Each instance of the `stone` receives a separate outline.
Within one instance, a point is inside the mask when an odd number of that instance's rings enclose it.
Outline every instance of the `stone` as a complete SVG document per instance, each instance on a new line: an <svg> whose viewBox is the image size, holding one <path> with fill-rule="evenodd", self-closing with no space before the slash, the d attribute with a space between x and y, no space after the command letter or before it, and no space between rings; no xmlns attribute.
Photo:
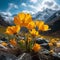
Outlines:
<svg viewBox="0 0 60 60"><path fill-rule="evenodd" d="M17 57L11 54L8 54L4 52L0 52L0 60L17 60Z"/></svg>
<svg viewBox="0 0 60 60"><path fill-rule="evenodd" d="M48 44L48 41L44 39L40 38L37 38L36 41L36 43L40 44L40 45L46 49L50 50L50 48Z"/></svg>
<svg viewBox="0 0 60 60"><path fill-rule="evenodd" d="M39 38L37 38L36 41L36 43L40 44L47 43L48 43L45 39Z"/></svg>
<svg viewBox="0 0 60 60"><path fill-rule="evenodd" d="M0 39L2 41L3 41L7 42L8 40L4 37Z"/></svg>
<svg viewBox="0 0 60 60"><path fill-rule="evenodd" d="M8 48L4 46L1 44L0 43L0 48L8 49Z"/></svg>
<svg viewBox="0 0 60 60"><path fill-rule="evenodd" d="M17 60L32 60L31 57L31 55L27 53L23 53L23 54L19 56Z"/></svg>

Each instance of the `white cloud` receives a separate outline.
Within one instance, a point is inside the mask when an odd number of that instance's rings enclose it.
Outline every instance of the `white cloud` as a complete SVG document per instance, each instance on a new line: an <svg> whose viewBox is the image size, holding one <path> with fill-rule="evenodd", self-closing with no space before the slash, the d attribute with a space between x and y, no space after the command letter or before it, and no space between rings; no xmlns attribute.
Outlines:
<svg viewBox="0 0 60 60"><path fill-rule="evenodd" d="M27 6L34 9L35 7L35 9L37 8L33 5L29 5Z"/></svg>
<svg viewBox="0 0 60 60"><path fill-rule="evenodd" d="M23 7L27 9L22 11L34 14L38 12L38 11L42 11L47 8L50 9L55 10L59 10L60 9L60 5L59 5L54 1L56 0L41 0L43 1L35 0L30 0L30 2L36 3L36 5L34 4L30 5L32 4L21 3L23 4L20 5L25 6Z"/></svg>
<svg viewBox="0 0 60 60"><path fill-rule="evenodd" d="M34 9L33 10L37 11L35 12L42 11L47 8L54 10L58 10L60 9L60 5L59 5L54 1L56 0L44 0L40 3L41 2L37 2L36 6L32 5L34 6L30 5L29 7ZM56 9L56 8L57 8L58 9Z"/></svg>
<svg viewBox="0 0 60 60"><path fill-rule="evenodd" d="M23 10L22 12L33 14L35 13L35 12L27 10Z"/></svg>
<svg viewBox="0 0 60 60"><path fill-rule="evenodd" d="M26 3L22 3L21 5L25 7L27 6Z"/></svg>
<svg viewBox="0 0 60 60"><path fill-rule="evenodd" d="M8 16L10 17L8 17L6 15L4 20L9 22L9 24L12 20L13 22L13 17Z"/></svg>
<svg viewBox="0 0 60 60"><path fill-rule="evenodd" d="M38 0L30 0L30 2L37 3Z"/></svg>
<svg viewBox="0 0 60 60"><path fill-rule="evenodd" d="M11 16L13 15L9 12L0 12L2 15L7 16Z"/></svg>
<svg viewBox="0 0 60 60"><path fill-rule="evenodd" d="M10 10L16 8L14 9L18 9L18 5L14 4L15 3L10 3L9 6L6 11L0 11L1 16L5 19L4 20L9 22L9 23L13 20L12 13L11 14Z"/></svg>
<svg viewBox="0 0 60 60"><path fill-rule="evenodd" d="M43 3L49 6L52 6L54 4L51 0L50 2L46 1L47 2Z"/></svg>
<svg viewBox="0 0 60 60"><path fill-rule="evenodd" d="M59 5L53 0L44 0L42 3L42 8L46 9L47 8L54 9L52 10L58 10L59 9ZM57 9L53 8L56 6L58 6Z"/></svg>
<svg viewBox="0 0 60 60"><path fill-rule="evenodd" d="M16 4L12 3L10 3L8 8L7 11L9 11L13 8L18 9L18 6Z"/></svg>
<svg viewBox="0 0 60 60"><path fill-rule="evenodd" d="M10 23L11 23L12 20L13 22L13 18L11 12L3 12L1 11L0 13L1 15L4 19L6 21Z"/></svg>

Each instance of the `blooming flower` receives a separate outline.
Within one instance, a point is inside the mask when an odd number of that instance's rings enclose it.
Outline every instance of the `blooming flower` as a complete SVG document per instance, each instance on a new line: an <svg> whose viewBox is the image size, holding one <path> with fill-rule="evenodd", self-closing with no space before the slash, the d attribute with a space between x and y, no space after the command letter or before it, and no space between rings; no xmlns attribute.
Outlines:
<svg viewBox="0 0 60 60"><path fill-rule="evenodd" d="M54 39L53 39L49 42L54 43L58 42Z"/></svg>
<svg viewBox="0 0 60 60"><path fill-rule="evenodd" d="M15 39L11 39L10 42L11 45L16 46L17 44L16 40Z"/></svg>
<svg viewBox="0 0 60 60"><path fill-rule="evenodd" d="M26 42L23 40L18 41L23 44Z"/></svg>
<svg viewBox="0 0 60 60"><path fill-rule="evenodd" d="M14 23L17 25L21 26L22 28L22 26L26 27L28 24L29 23L32 21L32 18L30 14L20 13L18 15L14 17Z"/></svg>
<svg viewBox="0 0 60 60"><path fill-rule="evenodd" d="M22 21L25 19L25 13L19 13L17 16L21 22Z"/></svg>
<svg viewBox="0 0 60 60"><path fill-rule="evenodd" d="M31 29L35 28L35 24L32 20L27 26L28 29Z"/></svg>
<svg viewBox="0 0 60 60"><path fill-rule="evenodd" d="M52 43L48 43L49 46L53 46L53 44Z"/></svg>
<svg viewBox="0 0 60 60"><path fill-rule="evenodd" d="M40 27L39 25L39 30L44 31L48 31L49 30L49 26L47 25L41 25Z"/></svg>
<svg viewBox="0 0 60 60"><path fill-rule="evenodd" d="M29 32L34 36L38 36L39 35L38 31L35 30L35 29L31 29L33 30Z"/></svg>
<svg viewBox="0 0 60 60"><path fill-rule="evenodd" d="M35 43L33 47L32 48L33 51L38 52L41 48L40 44Z"/></svg>
<svg viewBox="0 0 60 60"><path fill-rule="evenodd" d="M44 21L36 21L36 26L37 26L39 30L44 31L45 31L49 30L49 26L44 24Z"/></svg>
<svg viewBox="0 0 60 60"><path fill-rule="evenodd" d="M40 26L44 25L44 21L36 21L36 26L38 27L42 27Z"/></svg>
<svg viewBox="0 0 60 60"><path fill-rule="evenodd" d="M5 42L0 43L4 46L5 46L9 45Z"/></svg>
<svg viewBox="0 0 60 60"><path fill-rule="evenodd" d="M20 26L9 26L6 30L6 32L5 33L10 35L13 34L18 33L20 30Z"/></svg>
<svg viewBox="0 0 60 60"><path fill-rule="evenodd" d="M30 23L32 20L32 16L30 14L26 14L25 17L25 23Z"/></svg>
<svg viewBox="0 0 60 60"><path fill-rule="evenodd" d="M14 22L16 26L8 26L8 28L7 28L5 33L10 35L13 35L12 38L14 37L16 37L17 41L15 40L15 38L10 40L10 42L9 42L11 45L13 45L14 47L20 46L21 50L28 51L28 52L31 52L31 48L34 52L38 52L41 48L40 44L37 44L36 41L35 41L37 37L40 37L40 35L39 35L39 30L41 30L41 31L46 31L49 30L49 26L48 25L45 25L43 21L37 21L36 22L32 20L32 16L30 14L27 14L22 12L22 13L19 13L17 16L14 17ZM20 30L20 28L23 28L23 27L28 29L28 32L26 33L23 31L21 33L17 33L23 29ZM51 43L49 43L49 46L53 46L53 43L51 42ZM6 44L5 43L2 43L2 45L6 46ZM37 28L37 30L35 28ZM41 37L42 39L43 37ZM22 41L21 39L23 39ZM19 38L20 38L20 41ZM32 36L34 36L32 37ZM25 29L24 29L25 30ZM38 30L38 31L37 30ZM22 33L22 34L21 34ZM21 34L21 35L20 34ZM35 38L36 37L36 38ZM25 49L25 50L24 50Z"/></svg>

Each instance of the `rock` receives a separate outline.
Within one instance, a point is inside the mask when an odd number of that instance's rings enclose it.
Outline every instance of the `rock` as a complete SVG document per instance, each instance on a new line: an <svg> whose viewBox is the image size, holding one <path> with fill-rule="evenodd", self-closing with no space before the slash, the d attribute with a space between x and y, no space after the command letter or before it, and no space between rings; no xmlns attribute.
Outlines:
<svg viewBox="0 0 60 60"><path fill-rule="evenodd" d="M36 41L36 43L40 44L47 43L48 43L45 39L39 38L37 38Z"/></svg>
<svg viewBox="0 0 60 60"><path fill-rule="evenodd" d="M0 44L0 48L8 49L8 48Z"/></svg>
<svg viewBox="0 0 60 60"><path fill-rule="evenodd" d="M32 60L31 57L31 55L27 53L23 53L23 54L19 56L17 60Z"/></svg>
<svg viewBox="0 0 60 60"><path fill-rule="evenodd" d="M60 56L59 55L55 53L55 54L52 55L53 60L60 60Z"/></svg>
<svg viewBox="0 0 60 60"><path fill-rule="evenodd" d="M45 49L43 49L39 52L45 54L49 54L49 50Z"/></svg>
<svg viewBox="0 0 60 60"><path fill-rule="evenodd" d="M20 36L18 38L22 40L25 38Z"/></svg>
<svg viewBox="0 0 60 60"><path fill-rule="evenodd" d="M50 50L50 45L49 47L48 43L42 43L44 44L40 44L43 48L44 46L44 49Z"/></svg>
<svg viewBox="0 0 60 60"><path fill-rule="evenodd" d="M58 54L60 57L60 52Z"/></svg>
<svg viewBox="0 0 60 60"><path fill-rule="evenodd" d="M0 43L4 42L0 40Z"/></svg>
<svg viewBox="0 0 60 60"><path fill-rule="evenodd" d="M48 59L49 57L42 53L38 52L39 53L33 53L32 56L32 60L50 60Z"/></svg>
<svg viewBox="0 0 60 60"><path fill-rule="evenodd" d="M10 44L8 44L9 49L10 48L14 48L14 46Z"/></svg>
<svg viewBox="0 0 60 60"><path fill-rule="evenodd" d="M60 51L60 47L57 47L54 49L56 53L59 53Z"/></svg>
<svg viewBox="0 0 60 60"><path fill-rule="evenodd" d="M36 38L36 43L40 44L40 45L46 49L50 50L50 48L48 44L48 41L44 39L40 38L38 38L37 40Z"/></svg>
<svg viewBox="0 0 60 60"><path fill-rule="evenodd" d="M4 37L0 39L1 40L7 42L8 40Z"/></svg>
<svg viewBox="0 0 60 60"><path fill-rule="evenodd" d="M17 60L17 57L11 54L3 53L5 52L0 52L0 60Z"/></svg>

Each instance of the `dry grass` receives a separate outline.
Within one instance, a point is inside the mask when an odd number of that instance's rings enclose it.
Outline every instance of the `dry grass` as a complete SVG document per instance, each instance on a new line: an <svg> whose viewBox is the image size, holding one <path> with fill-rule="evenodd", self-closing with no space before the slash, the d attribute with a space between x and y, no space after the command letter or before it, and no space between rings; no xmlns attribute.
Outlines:
<svg viewBox="0 0 60 60"><path fill-rule="evenodd" d="M6 29L6 27L0 26L0 33L4 33Z"/></svg>

